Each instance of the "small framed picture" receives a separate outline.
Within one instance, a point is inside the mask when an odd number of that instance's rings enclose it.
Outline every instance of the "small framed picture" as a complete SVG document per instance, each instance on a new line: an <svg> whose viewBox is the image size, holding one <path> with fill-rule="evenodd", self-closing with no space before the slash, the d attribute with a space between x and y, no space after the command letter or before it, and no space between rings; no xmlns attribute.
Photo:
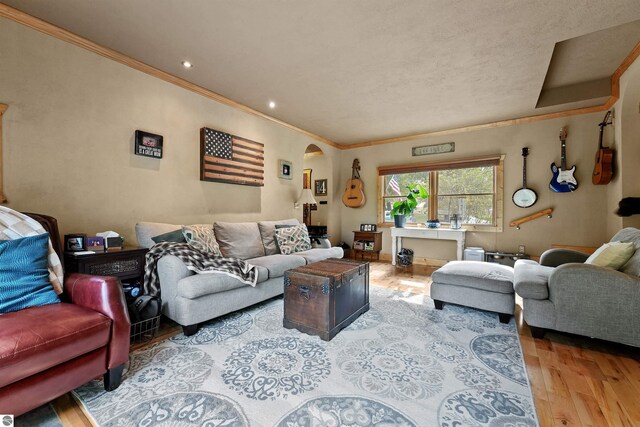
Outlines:
<svg viewBox="0 0 640 427"><path fill-rule="evenodd" d="M282 179L292 179L293 175L292 174L292 163L288 161L280 159L278 165L279 168L278 173L278 177Z"/></svg>
<svg viewBox="0 0 640 427"><path fill-rule="evenodd" d="M319 179L321 180L316 180L314 181L315 187L315 196L326 196L327 194L327 179Z"/></svg>
<svg viewBox="0 0 640 427"><path fill-rule="evenodd" d="M86 234L69 234L64 236L64 247L65 251L70 252L76 252L85 250L86 246Z"/></svg>
<svg viewBox="0 0 640 427"><path fill-rule="evenodd" d="M90 236L92 237L87 237L86 242L86 249L88 250L99 251L103 251L105 248L105 241L104 237L98 236Z"/></svg>
<svg viewBox="0 0 640 427"><path fill-rule="evenodd" d="M376 232L377 230L377 225L375 224L361 224L360 229L360 231Z"/></svg>
<svg viewBox="0 0 640 427"><path fill-rule="evenodd" d="M135 135L135 145L134 154L149 157L161 159L163 151L163 137L160 135L152 134L144 131L136 130Z"/></svg>

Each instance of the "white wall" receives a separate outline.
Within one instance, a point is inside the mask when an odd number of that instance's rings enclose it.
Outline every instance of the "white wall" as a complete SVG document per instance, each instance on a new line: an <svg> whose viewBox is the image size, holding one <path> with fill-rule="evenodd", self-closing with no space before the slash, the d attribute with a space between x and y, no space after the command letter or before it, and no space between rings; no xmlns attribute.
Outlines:
<svg viewBox="0 0 640 427"><path fill-rule="evenodd" d="M340 151L280 125L223 105L85 50L4 19L0 19L0 102L10 105L4 116L4 165L5 191L9 206L15 209L50 214L58 219L62 233L80 232L90 234L106 230L119 231L131 243L134 239L134 226L137 221L153 221L183 224L216 221L247 221L296 217L302 220L302 211L292 208L301 188L304 149L311 143L320 145L329 161L339 165ZM254 187L199 181L199 129L204 126L238 135L265 144L265 187ZM136 128L164 136L164 158L160 160L133 155L133 139ZM293 161L293 180L282 180L277 177L278 158ZM334 216L334 227L339 228L339 216Z"/></svg>

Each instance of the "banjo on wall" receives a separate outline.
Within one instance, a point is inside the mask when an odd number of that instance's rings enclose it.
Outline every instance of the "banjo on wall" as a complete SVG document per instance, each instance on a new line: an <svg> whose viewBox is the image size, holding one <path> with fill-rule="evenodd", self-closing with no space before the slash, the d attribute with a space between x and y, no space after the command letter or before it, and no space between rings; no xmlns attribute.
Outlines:
<svg viewBox="0 0 640 427"><path fill-rule="evenodd" d="M522 148L523 164L523 183L522 187L514 192L512 198L513 201L516 206L522 208L527 208L532 206L536 203L537 199L537 195L535 191L527 187L526 178L526 158L529 154L529 148L527 147Z"/></svg>

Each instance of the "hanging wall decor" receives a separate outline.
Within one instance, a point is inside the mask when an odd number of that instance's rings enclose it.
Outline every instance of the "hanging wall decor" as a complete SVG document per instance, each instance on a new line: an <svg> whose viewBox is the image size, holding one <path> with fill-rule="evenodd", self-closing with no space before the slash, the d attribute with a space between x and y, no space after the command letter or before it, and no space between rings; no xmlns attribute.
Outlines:
<svg viewBox="0 0 640 427"><path fill-rule="evenodd" d="M201 151L200 167L201 175L200 180L252 186L264 186L264 145L260 143L205 127L201 131L200 145Z"/></svg>
<svg viewBox="0 0 640 427"><path fill-rule="evenodd" d="M163 136L145 132L140 130L136 130L135 135L135 149L134 154L149 157L161 159L163 152Z"/></svg>

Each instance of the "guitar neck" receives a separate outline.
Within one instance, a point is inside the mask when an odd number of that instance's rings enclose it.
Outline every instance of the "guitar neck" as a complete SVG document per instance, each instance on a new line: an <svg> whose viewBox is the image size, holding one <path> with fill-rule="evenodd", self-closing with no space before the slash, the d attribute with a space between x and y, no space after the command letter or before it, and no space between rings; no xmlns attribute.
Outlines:
<svg viewBox="0 0 640 427"><path fill-rule="evenodd" d="M567 170L566 163L566 140L562 139L561 142L561 169L563 170Z"/></svg>
<svg viewBox="0 0 640 427"><path fill-rule="evenodd" d="M523 188L527 188L526 177L526 156L523 156Z"/></svg>

